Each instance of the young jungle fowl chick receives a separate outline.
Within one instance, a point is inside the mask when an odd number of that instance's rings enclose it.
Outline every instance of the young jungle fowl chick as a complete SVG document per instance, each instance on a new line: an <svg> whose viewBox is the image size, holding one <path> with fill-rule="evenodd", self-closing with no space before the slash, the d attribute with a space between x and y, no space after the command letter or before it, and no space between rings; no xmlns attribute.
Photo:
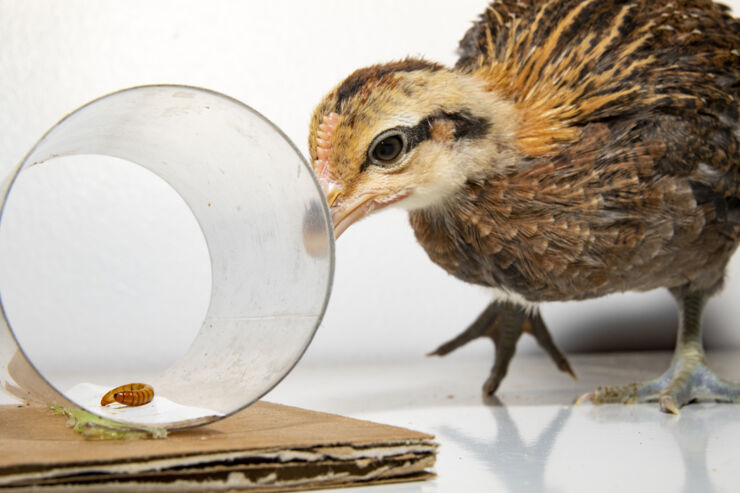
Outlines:
<svg viewBox="0 0 740 493"><path fill-rule="evenodd" d="M554 344L537 308L540 302L588 299L626 290L646 291L665 286L677 300L680 316L676 352L669 370L655 380L621 387L601 387L583 397L597 403L659 401L662 410L675 413L694 398L740 401L740 388L716 376L706 365L701 339L701 316L706 300L721 288L725 269L740 239L740 131L737 124L740 93L740 24L723 6L704 0L550 0L495 0L460 41L460 59L453 69L414 58L357 70L327 95L312 115L309 144L314 167L330 205L337 236L361 217L393 204L408 209L415 235L433 262L464 281L493 288L497 298L466 331L432 353L441 356L477 337L490 336L496 344L496 360L483 391L493 394L503 378L521 332L531 332L563 371L572 373L567 361Z"/></svg>

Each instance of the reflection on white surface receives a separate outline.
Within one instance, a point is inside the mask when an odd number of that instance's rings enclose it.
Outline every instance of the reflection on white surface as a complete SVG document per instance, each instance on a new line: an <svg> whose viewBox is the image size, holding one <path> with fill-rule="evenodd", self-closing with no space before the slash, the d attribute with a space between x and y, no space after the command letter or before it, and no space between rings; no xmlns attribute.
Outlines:
<svg viewBox="0 0 740 493"><path fill-rule="evenodd" d="M740 489L740 405L701 403L685 407L679 417L660 413L657 404L635 405L571 406L573 398L598 384L618 384L649 377L671 358L668 353L646 353L627 355L581 355L570 359L581 379L575 384L548 367L545 358L515 358L510 381L505 382L499 399L483 400L478 391L485 375L479 372L489 363L459 359L424 360L378 365L353 365L299 368L268 396L268 400L344 414L433 433L440 444L435 480L421 483L346 489L347 492L405 493L418 492L624 492L647 491L732 493ZM721 375L740 377L740 353L721 353L710 357L710 362Z"/></svg>
<svg viewBox="0 0 740 493"><path fill-rule="evenodd" d="M738 447L738 437L740 437L740 423L735 415L731 422L719 426L718 432L710 434L707 438L708 442L706 456L708 473L713 486L719 491L737 490L740 477L740 471Z"/></svg>
<svg viewBox="0 0 740 493"><path fill-rule="evenodd" d="M673 442L670 431L665 426L665 417L658 414L655 406L630 406L626 408L611 405L588 409L569 410L570 418L567 425L558 430L559 443L547 460L544 477L547 487L557 491L582 492L593 491L593 485L603 485L617 490L630 491L650 490L663 491L680 491L683 483L684 469L680 452ZM650 426L644 426L654 419ZM596 453L598 460L592 459ZM579 467L585 464L589 467Z"/></svg>

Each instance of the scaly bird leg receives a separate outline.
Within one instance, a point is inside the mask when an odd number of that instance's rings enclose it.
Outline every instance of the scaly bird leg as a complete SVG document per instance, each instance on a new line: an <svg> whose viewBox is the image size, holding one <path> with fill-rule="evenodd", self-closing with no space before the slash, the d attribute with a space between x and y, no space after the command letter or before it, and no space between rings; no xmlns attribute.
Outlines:
<svg viewBox="0 0 740 493"><path fill-rule="evenodd" d="M507 372L509 364L515 352L517 342L523 331L532 334L537 341L555 362L560 370L575 376L566 358L555 345L538 311L528 312L521 306L508 302L495 301L491 303L471 325L458 336L439 347L428 355L443 356L479 337L488 337L493 340L495 347L495 362L490 374L483 387L483 391L488 395L493 395L496 391Z"/></svg>
<svg viewBox="0 0 740 493"><path fill-rule="evenodd" d="M702 345L701 332L701 315L707 299L704 295L694 293L682 294L678 291L674 293L679 303L679 329L675 353L669 369L662 375L654 380L618 387L602 386L580 397L575 404L589 400L594 403L637 403L657 400L663 412L679 414L681 407L697 399L705 399L728 402L740 402L740 387L722 379L712 372L707 366Z"/></svg>

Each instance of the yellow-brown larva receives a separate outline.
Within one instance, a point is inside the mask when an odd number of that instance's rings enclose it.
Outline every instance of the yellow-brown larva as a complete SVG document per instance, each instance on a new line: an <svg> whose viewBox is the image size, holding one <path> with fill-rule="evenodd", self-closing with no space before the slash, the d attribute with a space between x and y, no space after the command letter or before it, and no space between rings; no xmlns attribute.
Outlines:
<svg viewBox="0 0 740 493"><path fill-rule="evenodd" d="M101 406L105 406L114 402L118 402L127 406L140 406L151 402L154 396L154 390L150 385L141 383L131 383L114 388L106 393L101 400Z"/></svg>

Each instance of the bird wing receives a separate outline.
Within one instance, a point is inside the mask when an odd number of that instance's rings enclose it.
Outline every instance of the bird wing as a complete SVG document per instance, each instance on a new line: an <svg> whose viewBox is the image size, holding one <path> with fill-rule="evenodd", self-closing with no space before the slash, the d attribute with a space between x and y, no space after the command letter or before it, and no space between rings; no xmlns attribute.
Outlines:
<svg viewBox="0 0 740 493"><path fill-rule="evenodd" d="M506 286L530 299L545 300L580 299L633 289L653 289L661 286L682 284L682 270L671 266L681 265L689 272L699 272L710 267L709 263L727 258L726 252L740 239L740 221L729 220L730 201L713 192L713 200L696 201L694 185L702 171L697 169L678 177L679 164L673 165L664 173L656 173L656 163L664 159L669 145L659 132L642 139L625 150L625 141L633 139L635 132L645 133L645 128L625 128L620 135L605 122L586 126L579 146L570 146L556 156L534 160L521 172L469 184L466 197L453 210L454 220L447 222L448 231L435 243L433 236L438 227L430 227L425 241L431 256L440 262L455 260L445 268L467 281L487 285ZM457 244L447 245L443 238L456 238Z"/></svg>
<svg viewBox="0 0 740 493"><path fill-rule="evenodd" d="M740 96L740 23L727 13L727 8L704 0L689 0L666 3L649 0L622 1L614 0L578 0L520 1L505 0L493 2L460 42L458 69L473 73L492 89L510 98L522 116L517 136L520 149L528 155L539 156L551 153L561 144L580 139L579 127L586 124L646 112L686 113L711 112L727 126L736 128L738 119L737 100Z"/></svg>

